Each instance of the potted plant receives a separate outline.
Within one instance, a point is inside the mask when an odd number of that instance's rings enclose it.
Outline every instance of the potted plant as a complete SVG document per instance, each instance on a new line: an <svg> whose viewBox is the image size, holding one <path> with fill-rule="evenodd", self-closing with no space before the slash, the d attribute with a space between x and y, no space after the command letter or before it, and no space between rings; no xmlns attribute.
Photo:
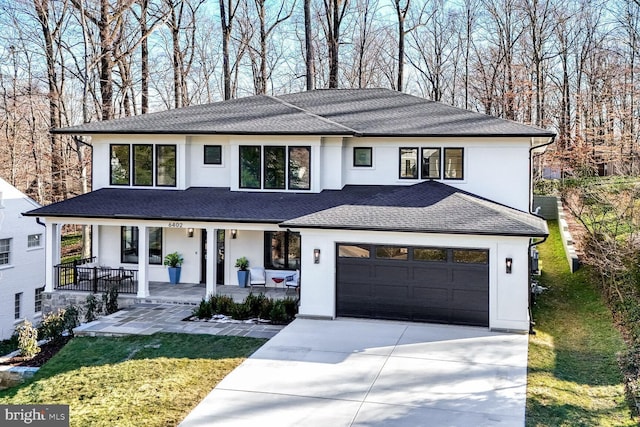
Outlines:
<svg viewBox="0 0 640 427"><path fill-rule="evenodd" d="M238 281L239 286L245 288L248 282L249 274L248 268L249 264L249 260L245 257L241 257L236 260L235 267L239 269L237 273Z"/></svg>
<svg viewBox="0 0 640 427"><path fill-rule="evenodd" d="M184 260L182 256L177 252L173 252L166 255L164 259L164 265L168 266L169 278L171 284L177 284L180 280L181 266Z"/></svg>

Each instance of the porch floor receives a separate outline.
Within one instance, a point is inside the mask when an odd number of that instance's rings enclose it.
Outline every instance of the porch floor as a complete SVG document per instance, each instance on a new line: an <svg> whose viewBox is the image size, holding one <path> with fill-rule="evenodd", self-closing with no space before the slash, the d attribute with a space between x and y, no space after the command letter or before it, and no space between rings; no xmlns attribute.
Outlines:
<svg viewBox="0 0 640 427"><path fill-rule="evenodd" d="M149 297L140 299L140 302L158 302L184 304L199 304L202 299L205 298L206 289L205 284L179 283L174 285L163 282L149 282ZM257 286L253 288L247 287L243 288L233 285L216 285L216 294L229 296L233 298L235 302L241 302L252 292L256 294L260 293L269 298L276 299L283 299L287 297L297 298L296 290L279 288ZM134 297L138 299L135 295L121 295Z"/></svg>

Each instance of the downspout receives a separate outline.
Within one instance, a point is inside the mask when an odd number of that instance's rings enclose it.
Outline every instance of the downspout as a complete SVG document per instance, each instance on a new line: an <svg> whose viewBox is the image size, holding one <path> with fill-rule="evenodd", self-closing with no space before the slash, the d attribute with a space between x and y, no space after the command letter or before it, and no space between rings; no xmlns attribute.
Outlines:
<svg viewBox="0 0 640 427"><path fill-rule="evenodd" d="M36 217L36 223L37 223L42 226L46 228L46 224L42 222L43 221L39 218L41 217Z"/></svg>
<svg viewBox="0 0 640 427"><path fill-rule="evenodd" d="M535 335L534 327L535 323L533 319L532 308L533 301L531 289L532 281L531 248L545 242L548 238L548 235L540 240L536 241L531 240L530 244L528 245L529 267L529 288L528 301L529 323L529 334ZM544 219L537 212L532 210L533 206L533 176L532 178L533 170L533 150L550 145L555 142L555 134L547 143L531 147L529 150L529 170L531 171L529 177L530 198L529 213Z"/></svg>

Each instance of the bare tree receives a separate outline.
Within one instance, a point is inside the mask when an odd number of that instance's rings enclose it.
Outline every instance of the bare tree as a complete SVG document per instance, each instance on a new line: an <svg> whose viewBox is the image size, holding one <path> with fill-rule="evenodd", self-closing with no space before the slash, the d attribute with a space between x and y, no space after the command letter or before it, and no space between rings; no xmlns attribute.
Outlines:
<svg viewBox="0 0 640 427"><path fill-rule="evenodd" d="M306 90L313 90L315 81L314 56L312 37L311 14L311 0L304 0L304 17L305 39L305 57L306 79Z"/></svg>
<svg viewBox="0 0 640 427"><path fill-rule="evenodd" d="M349 0L323 0L325 16L324 27L328 50L329 70L329 88L338 88L339 59L339 50L341 39L341 26L348 8Z"/></svg>

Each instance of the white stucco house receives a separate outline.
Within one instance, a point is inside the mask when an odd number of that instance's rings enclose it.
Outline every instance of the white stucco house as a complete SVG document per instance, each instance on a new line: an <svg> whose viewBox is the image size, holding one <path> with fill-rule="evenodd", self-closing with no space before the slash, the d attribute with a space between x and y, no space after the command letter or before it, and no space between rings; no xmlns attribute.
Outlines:
<svg viewBox="0 0 640 427"><path fill-rule="evenodd" d="M99 264L122 269L131 283L130 291L142 298L149 296L149 282L168 282L161 258L176 250L184 255L181 283L206 283L205 293L214 293L217 285L237 285L234 262L245 255L253 266L265 266L268 286L280 286L272 279L300 269L300 316L327 318L348 316L478 325L498 330L528 331L529 262L530 244L548 235L545 221L531 213L531 152L553 142L554 133L385 89L343 90L315 90L281 96L257 96L53 130L60 133L90 136L93 149L93 192L26 213L46 220L47 293L60 287L58 235L63 223L86 224L92 227L93 254Z"/></svg>
<svg viewBox="0 0 640 427"><path fill-rule="evenodd" d="M26 319L37 323L42 313L42 299L45 286L45 245L44 241L45 229L44 224L38 222L37 218L23 216L22 213L41 206L0 177L0 339L6 339L10 338L17 325Z"/></svg>

